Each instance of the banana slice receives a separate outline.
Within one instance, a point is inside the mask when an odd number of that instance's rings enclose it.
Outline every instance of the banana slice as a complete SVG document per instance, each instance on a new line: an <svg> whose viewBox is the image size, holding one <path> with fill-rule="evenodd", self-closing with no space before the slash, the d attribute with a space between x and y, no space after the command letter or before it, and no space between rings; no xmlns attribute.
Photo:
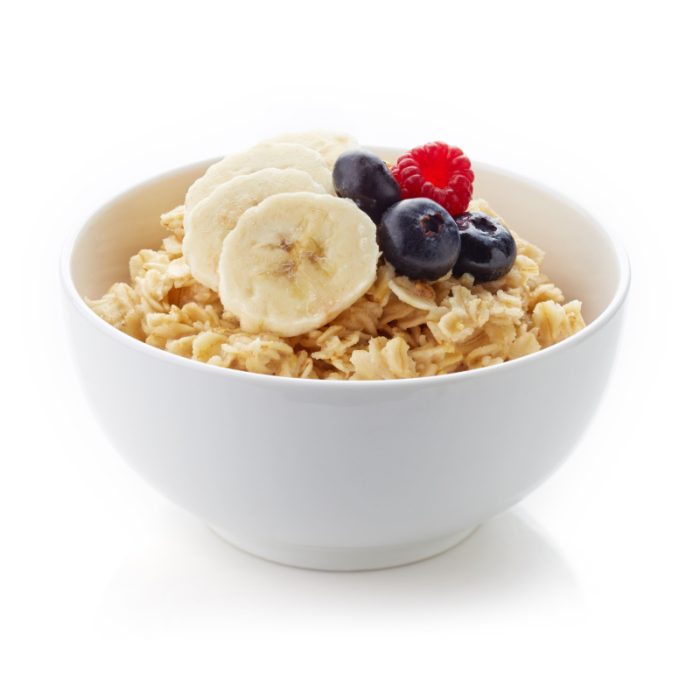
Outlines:
<svg viewBox="0 0 700 700"><path fill-rule="evenodd" d="M205 174L191 185L185 197L185 219L187 219L194 206L211 193L217 186L238 176L248 174L270 167L281 169L292 168L306 172L329 193L334 193L331 172L319 154L315 151L302 145L283 143L265 143L241 152L230 155L209 167Z"/></svg>
<svg viewBox="0 0 700 700"><path fill-rule="evenodd" d="M259 205L246 211L240 218L236 227L225 239L219 265L219 292L224 308L238 317L243 330L249 332L270 331L282 337L298 335L322 326L350 306L368 290L375 278L379 252L376 240L376 225L350 200L310 193L288 193L270 196Z"/></svg>
<svg viewBox="0 0 700 700"><path fill-rule="evenodd" d="M183 242L183 253L195 279L211 289L219 290L218 263L224 239L236 225L241 215L249 208L257 205L269 196L286 192L311 192L323 195L324 190L308 173L292 168L284 169L266 168L251 174L238 176L220 185L192 209L185 224L185 234Z"/></svg>
<svg viewBox="0 0 700 700"><path fill-rule="evenodd" d="M319 130L304 132L286 133L265 141L264 143L287 143L300 144L318 152L331 170L338 156L344 151L359 147L358 141L350 135Z"/></svg>

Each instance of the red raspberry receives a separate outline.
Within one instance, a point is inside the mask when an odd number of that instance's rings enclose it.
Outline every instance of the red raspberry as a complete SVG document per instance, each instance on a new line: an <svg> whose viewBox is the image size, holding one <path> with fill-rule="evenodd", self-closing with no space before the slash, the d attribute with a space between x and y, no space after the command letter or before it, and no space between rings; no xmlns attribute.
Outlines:
<svg viewBox="0 0 700 700"><path fill-rule="evenodd" d="M399 157L391 172L400 185L402 199L426 197L443 206L453 217L466 212L472 196L474 176L470 161L459 148L437 141L413 149Z"/></svg>

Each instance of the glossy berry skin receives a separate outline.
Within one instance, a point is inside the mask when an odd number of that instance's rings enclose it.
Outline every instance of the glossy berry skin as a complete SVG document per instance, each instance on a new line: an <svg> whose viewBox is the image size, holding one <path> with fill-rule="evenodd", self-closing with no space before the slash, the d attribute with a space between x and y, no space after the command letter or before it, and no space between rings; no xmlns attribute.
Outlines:
<svg viewBox="0 0 700 700"><path fill-rule="evenodd" d="M377 225L387 208L400 199L400 188L398 184L384 161L373 153L361 150L350 150L341 154L336 161L333 171L333 181L336 192L339 196L353 200L361 210L368 214Z"/></svg>
<svg viewBox="0 0 700 700"><path fill-rule="evenodd" d="M436 141L415 148L400 156L392 169L392 173L400 185L402 198L424 197L434 200L448 210L453 217L466 212L473 193L474 175L470 161L460 148Z"/></svg>
<svg viewBox="0 0 700 700"><path fill-rule="evenodd" d="M384 215L378 230L378 241L385 258L396 270L398 274L421 280L435 280L450 272L456 262L460 249L459 230L454 219L442 206L427 198L413 198L403 200L389 208Z"/></svg>
<svg viewBox="0 0 700 700"><path fill-rule="evenodd" d="M492 281L498 279L508 273L514 264L517 252L514 238L501 222L480 212L468 212L456 218L460 236L460 251L453 273L456 277L469 272L477 283Z"/></svg>

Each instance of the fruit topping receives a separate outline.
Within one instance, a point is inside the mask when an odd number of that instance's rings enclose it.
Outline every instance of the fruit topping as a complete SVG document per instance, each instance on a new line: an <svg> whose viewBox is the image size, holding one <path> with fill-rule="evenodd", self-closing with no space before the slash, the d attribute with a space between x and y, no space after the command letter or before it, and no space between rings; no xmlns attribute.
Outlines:
<svg viewBox="0 0 700 700"><path fill-rule="evenodd" d="M353 200L357 206L370 216L374 222L378 224L387 208L400 200L401 194L399 186L383 160L371 152L360 150L350 150L341 154L336 161L333 170L333 182L338 196Z"/></svg>
<svg viewBox="0 0 700 700"><path fill-rule="evenodd" d="M241 215L234 230L224 240L219 265L219 293L224 309L238 317L242 330L251 333L268 331L282 337L294 336L316 329L330 321L360 298L374 283L379 252L376 240L376 227L369 217L348 200L325 194L296 192L271 195Z"/></svg>
<svg viewBox="0 0 700 700"><path fill-rule="evenodd" d="M474 176L470 161L459 148L437 141L415 148L400 157L391 171L401 187L401 195L403 199L422 197L431 199L444 207L454 217L466 211L472 196Z"/></svg>
<svg viewBox="0 0 700 700"><path fill-rule="evenodd" d="M426 198L413 198L398 202L387 210L378 229L378 240L386 260L391 263L399 274L415 279L435 280L445 275L453 268L460 251L459 230L455 221L445 209L434 201Z"/></svg>
<svg viewBox="0 0 700 700"><path fill-rule="evenodd" d="M220 185L191 210L184 227L183 252L195 279L213 290L219 290L218 264L223 243L229 232L235 228L239 218L250 208L259 204L271 195L287 192L310 192L321 194L325 191L306 171L291 169L266 168L247 175L239 175Z"/></svg>
<svg viewBox="0 0 700 700"><path fill-rule="evenodd" d="M513 266L516 256L516 243L511 233L499 220L479 212L468 212L457 217L456 222L459 229L460 247L458 259L453 272L456 277L466 273L471 274L477 283L492 281L506 275Z"/></svg>
<svg viewBox="0 0 700 700"><path fill-rule="evenodd" d="M285 133L267 140L266 143L289 143L302 145L318 152L326 163L329 169L333 168L334 163L341 153L349 149L359 148L359 144L355 138L347 134L320 130Z"/></svg>
<svg viewBox="0 0 700 700"><path fill-rule="evenodd" d="M185 197L185 219L187 219L194 206L214 191L216 187L240 175L250 174L271 167L282 169L292 168L306 172L329 193L333 193L332 173L319 153L302 145L286 143L262 143L247 150L232 154L210 166L205 173L190 186Z"/></svg>

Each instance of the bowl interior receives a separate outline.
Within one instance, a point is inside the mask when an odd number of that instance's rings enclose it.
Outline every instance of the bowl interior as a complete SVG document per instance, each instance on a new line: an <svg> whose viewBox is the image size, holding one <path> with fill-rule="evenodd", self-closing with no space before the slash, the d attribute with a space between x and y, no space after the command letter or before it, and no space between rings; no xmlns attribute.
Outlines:
<svg viewBox="0 0 700 700"><path fill-rule="evenodd" d="M578 206L545 187L516 175L487 165L475 164L476 178L475 196L484 198L520 235L546 250L544 270L569 298L582 299L584 317L589 323L599 316L612 300L623 273L619 256L613 243L599 224ZM77 237L69 261L70 275L80 297L96 298L102 295L113 282L128 280L128 259L143 247L157 247L164 233L159 224L159 215L182 203L187 188L210 164L206 162L191 165L163 175L137 186L111 201L93 215ZM385 158L392 159L401 152L393 149L374 149Z"/></svg>

